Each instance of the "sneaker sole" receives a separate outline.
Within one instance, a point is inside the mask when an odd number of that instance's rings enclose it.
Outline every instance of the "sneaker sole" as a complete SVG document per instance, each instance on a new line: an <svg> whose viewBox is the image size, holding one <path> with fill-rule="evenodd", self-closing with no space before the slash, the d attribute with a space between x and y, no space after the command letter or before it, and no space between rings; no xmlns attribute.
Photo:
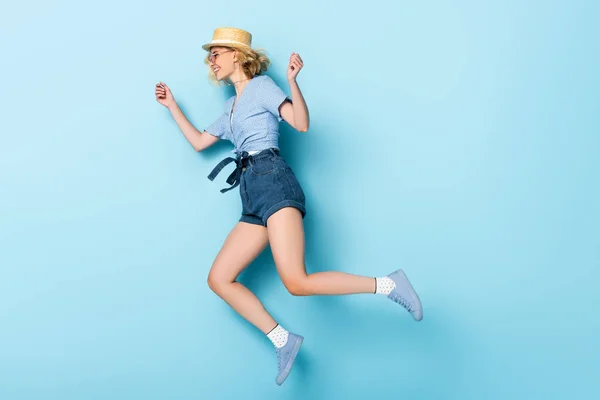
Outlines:
<svg viewBox="0 0 600 400"><path fill-rule="evenodd" d="M281 375L276 380L277 385L281 385L286 380L288 376L291 371L292 367L300 348L303 342L304 337L299 336L295 344L291 355Z"/></svg>

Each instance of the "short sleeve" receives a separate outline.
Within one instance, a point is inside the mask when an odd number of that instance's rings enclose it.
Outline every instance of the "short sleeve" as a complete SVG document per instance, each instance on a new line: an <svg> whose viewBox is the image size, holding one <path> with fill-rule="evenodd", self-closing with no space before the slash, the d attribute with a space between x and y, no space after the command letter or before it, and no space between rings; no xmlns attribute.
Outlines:
<svg viewBox="0 0 600 400"><path fill-rule="evenodd" d="M280 122L282 119L279 113L279 108L282 103L286 100L292 101L289 98L273 80L269 77L265 75L265 77L261 85L260 90L260 98L264 108L278 118Z"/></svg>
<svg viewBox="0 0 600 400"><path fill-rule="evenodd" d="M224 112L220 117L207 127L205 129L206 132L221 139L226 139L226 123L228 118L226 113Z"/></svg>

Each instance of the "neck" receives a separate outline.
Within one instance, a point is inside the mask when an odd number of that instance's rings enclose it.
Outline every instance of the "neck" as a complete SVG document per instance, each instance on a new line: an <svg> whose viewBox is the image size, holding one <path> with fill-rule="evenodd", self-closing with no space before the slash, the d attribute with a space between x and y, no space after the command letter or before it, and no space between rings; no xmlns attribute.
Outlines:
<svg viewBox="0 0 600 400"><path fill-rule="evenodd" d="M237 95L239 96L244 89L248 83L250 79L244 73L238 69L231 75L229 79L232 84L234 87Z"/></svg>

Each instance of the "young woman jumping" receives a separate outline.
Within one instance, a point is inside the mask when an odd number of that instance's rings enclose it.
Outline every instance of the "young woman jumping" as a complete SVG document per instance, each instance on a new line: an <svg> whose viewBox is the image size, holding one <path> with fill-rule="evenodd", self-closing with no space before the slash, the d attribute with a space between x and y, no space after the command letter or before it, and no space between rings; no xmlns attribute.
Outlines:
<svg viewBox="0 0 600 400"><path fill-rule="evenodd" d="M417 322L423 318L422 306L418 296L403 271L399 269L385 276L375 277L362 276L336 271L307 273L305 265L305 242L303 222L306 213L304 192L292 169L279 152L279 123L283 120L297 130L303 132L309 130L309 112L297 81L298 72L303 68L303 61L299 54L291 53L286 74L291 96L287 96L265 72L271 63L263 51L252 49L252 35L245 30L234 28L216 28L211 41L202 47L208 52L205 62L209 67L209 77L215 82L233 85L236 93L226 102L224 111L212 124L201 131L195 128L183 114L167 85L161 82L156 85L155 92L157 101L168 109L185 137L196 151L202 151L220 140L227 140L233 144L236 157L229 157L220 162L208 176L212 181L224 166L234 161L236 168L227 179L229 187L222 189L223 193L239 186L242 209L241 217L227 237L212 265L208 278L208 286L238 313L266 335L274 344L278 357L278 373L275 381L280 386L288 376L303 341L303 336L288 331L274 320L257 297L248 289L235 279L270 244L276 268L284 285L291 294L298 296L372 293L384 295L404 307Z"/></svg>

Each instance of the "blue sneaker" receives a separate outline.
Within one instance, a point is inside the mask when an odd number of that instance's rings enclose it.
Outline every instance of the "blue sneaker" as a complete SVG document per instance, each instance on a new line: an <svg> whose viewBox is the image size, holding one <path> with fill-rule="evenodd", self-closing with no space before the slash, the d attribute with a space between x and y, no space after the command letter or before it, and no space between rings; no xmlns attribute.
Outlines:
<svg viewBox="0 0 600 400"><path fill-rule="evenodd" d="M287 343L282 348L276 348L278 360L278 373L276 380L277 385L281 385L288 376L290 372L304 338L301 336L289 332Z"/></svg>
<svg viewBox="0 0 600 400"><path fill-rule="evenodd" d="M415 320L418 321L422 320L423 316L422 305L418 296L408 279L402 270L400 269L386 276L395 282L395 288L386 296L390 299L403 306L406 310L410 312Z"/></svg>

